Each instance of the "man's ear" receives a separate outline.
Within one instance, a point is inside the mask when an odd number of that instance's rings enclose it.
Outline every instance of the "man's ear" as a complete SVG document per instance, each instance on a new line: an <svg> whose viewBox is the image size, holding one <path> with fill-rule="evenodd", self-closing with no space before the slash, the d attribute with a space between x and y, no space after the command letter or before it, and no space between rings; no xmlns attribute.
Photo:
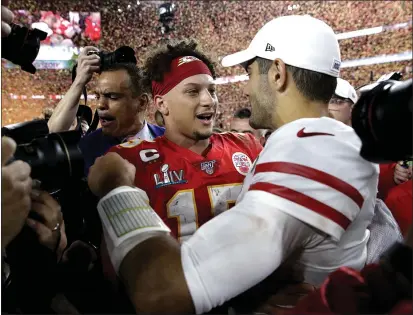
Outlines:
<svg viewBox="0 0 413 315"><path fill-rule="evenodd" d="M154 103L156 108L163 116L167 116L169 113L169 109L167 103L163 97L158 95L154 97Z"/></svg>
<svg viewBox="0 0 413 315"><path fill-rule="evenodd" d="M140 110L138 111L143 111L147 110L149 106L149 102L150 102L148 94L144 93L143 94L139 96L139 106Z"/></svg>
<svg viewBox="0 0 413 315"><path fill-rule="evenodd" d="M275 59L271 67L268 72L268 82L273 86L276 91L282 92L286 89L288 80L288 74L287 70L286 65L281 59Z"/></svg>

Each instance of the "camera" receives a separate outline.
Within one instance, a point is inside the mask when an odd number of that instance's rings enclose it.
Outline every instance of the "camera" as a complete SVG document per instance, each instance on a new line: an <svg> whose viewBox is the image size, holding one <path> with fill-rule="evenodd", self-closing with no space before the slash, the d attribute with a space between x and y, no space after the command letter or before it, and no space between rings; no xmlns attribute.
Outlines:
<svg viewBox="0 0 413 315"><path fill-rule="evenodd" d="M175 4L171 3L165 3L160 5L158 9L159 17L159 22L161 23L160 30L162 34L166 34L170 32L175 30L172 22L174 18L175 14Z"/></svg>
<svg viewBox="0 0 413 315"><path fill-rule="evenodd" d="M377 163L384 163L394 161L412 160L412 116L413 110L412 87L412 79L402 82L394 80L401 76L390 76L392 80L386 80L367 85L358 90L362 93L352 111L352 124L355 131L361 140L362 144L360 155L366 160Z"/></svg>
<svg viewBox="0 0 413 315"><path fill-rule="evenodd" d="M36 120L8 126L1 128L2 136L7 136L15 140L18 145L13 160L21 160L26 162L32 167L31 177L39 182L42 189L51 192L61 188L70 180L79 180L83 177L84 171L84 165L82 153L78 147L78 143L81 137L80 131L71 131L49 134L46 120Z"/></svg>
<svg viewBox="0 0 413 315"><path fill-rule="evenodd" d="M115 52L108 52L100 51L102 52L92 51L87 54L90 55L95 54L99 56L101 61L100 68L101 71L107 67L113 64L118 63L132 63L137 64L137 58L136 60L134 49L128 46L123 46L113 51Z"/></svg>
<svg viewBox="0 0 413 315"><path fill-rule="evenodd" d="M11 32L8 37L2 38L2 57L21 67L22 70L34 74L37 69L32 65L39 52L40 46L40 41L46 39L47 33L37 29L32 29L12 23L11 25Z"/></svg>

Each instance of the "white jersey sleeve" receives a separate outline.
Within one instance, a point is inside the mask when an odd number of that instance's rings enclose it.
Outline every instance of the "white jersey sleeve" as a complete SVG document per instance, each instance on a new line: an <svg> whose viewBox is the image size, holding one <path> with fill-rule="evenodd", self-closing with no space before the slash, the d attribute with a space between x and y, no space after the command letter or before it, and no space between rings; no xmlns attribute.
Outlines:
<svg viewBox="0 0 413 315"><path fill-rule="evenodd" d="M362 143L352 128L330 118L319 118L317 119L301 119L284 126L275 132L269 139L255 166L244 182L244 186L238 201L243 199L247 191L263 191L268 193L267 198L271 197L279 209L338 240L359 214L363 206L370 207L376 196L379 167L363 159L359 154ZM369 214L371 219L373 210Z"/></svg>
<svg viewBox="0 0 413 315"><path fill-rule="evenodd" d="M311 243L311 238L315 234L314 230L304 223L277 209L271 199L264 198L266 193L258 191L251 191L241 203L211 220L198 229L193 236L182 244L181 251L182 265L185 277L197 314L205 313L247 290L266 278L297 248Z"/></svg>

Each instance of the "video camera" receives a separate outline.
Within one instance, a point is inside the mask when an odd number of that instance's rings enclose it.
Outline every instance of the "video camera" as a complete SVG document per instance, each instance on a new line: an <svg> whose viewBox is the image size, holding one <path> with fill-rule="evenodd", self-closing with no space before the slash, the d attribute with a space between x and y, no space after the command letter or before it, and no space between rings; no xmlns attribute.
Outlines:
<svg viewBox="0 0 413 315"><path fill-rule="evenodd" d="M1 129L2 136L7 136L15 140L18 145L14 156L14 160L21 160L26 162L32 167L31 177L40 182L41 188L50 192L62 188L67 181L71 180L82 179L84 172L84 166L83 157L78 145L81 135L80 131L71 131L49 134L47 122L39 119L27 122L6 126Z"/></svg>
<svg viewBox="0 0 413 315"><path fill-rule="evenodd" d="M413 80L411 79L402 82L398 81L401 77L401 73L392 73L381 78L378 82L364 86L358 90L362 93L352 111L352 124L355 131L362 141L362 146L360 155L367 160L377 163L384 163L392 161L398 161L411 160L413 154L412 141L412 117L413 111L412 84Z"/></svg>
<svg viewBox="0 0 413 315"><path fill-rule="evenodd" d="M2 49L2 57L21 67L22 70L34 74L37 69L32 65L39 52L40 46L40 41L45 40L48 34L38 29L32 29L12 23L11 25L11 33L6 37L1 39Z"/></svg>

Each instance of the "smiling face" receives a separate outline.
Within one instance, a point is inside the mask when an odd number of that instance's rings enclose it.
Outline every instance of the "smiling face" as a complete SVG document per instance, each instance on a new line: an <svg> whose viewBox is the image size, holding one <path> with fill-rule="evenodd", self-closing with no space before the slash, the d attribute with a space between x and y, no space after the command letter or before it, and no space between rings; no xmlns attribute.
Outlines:
<svg viewBox="0 0 413 315"><path fill-rule="evenodd" d="M117 137L123 137L138 133L142 127L143 118L139 116L143 116L146 104L143 103L142 95L134 95L129 75L126 70L120 70L103 72L100 76L97 84L96 95L98 102L98 112L103 133L110 136Z"/></svg>
<svg viewBox="0 0 413 315"><path fill-rule="evenodd" d="M187 78L182 81L166 94L155 98L155 102L165 121L166 130L173 133L177 133L187 138L194 140L201 140L208 139L213 133L213 126L218 104L215 85L211 76L206 74L199 74Z"/></svg>

